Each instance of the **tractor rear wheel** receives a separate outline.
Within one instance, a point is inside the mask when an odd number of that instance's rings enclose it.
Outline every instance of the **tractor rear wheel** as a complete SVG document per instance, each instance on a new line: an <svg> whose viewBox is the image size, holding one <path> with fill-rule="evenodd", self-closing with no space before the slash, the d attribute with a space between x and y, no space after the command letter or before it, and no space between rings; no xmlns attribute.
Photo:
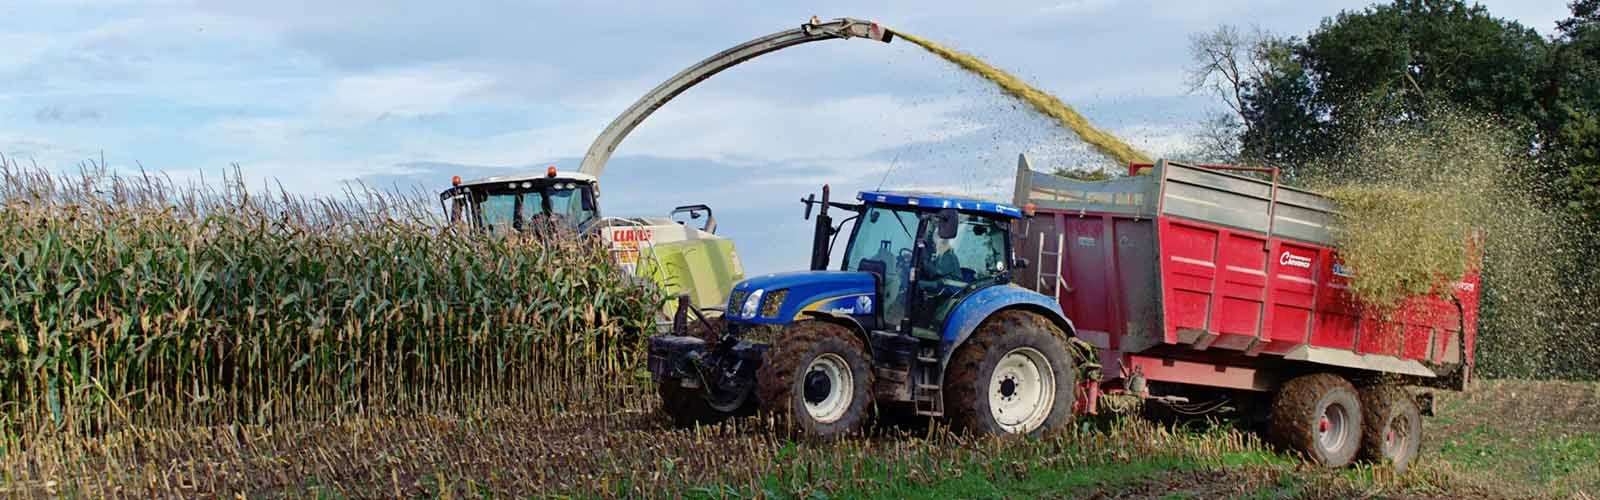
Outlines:
<svg viewBox="0 0 1600 500"><path fill-rule="evenodd" d="M763 363L757 373L757 387L762 409L775 419L778 425L791 431L827 439L858 432L866 420L872 404L874 374L866 348L855 334L845 327L818 321L805 321L790 327L766 353Z"/></svg>
<svg viewBox="0 0 1600 500"><path fill-rule="evenodd" d="M686 428L698 425L714 425L735 417L745 417L755 414L756 403L748 392L741 394L726 394L715 397L705 388L684 388L678 379L669 379L657 386L658 393L662 401L662 411L671 418L674 425L681 428Z"/></svg>
<svg viewBox="0 0 1600 500"><path fill-rule="evenodd" d="M1390 385L1377 385L1361 389L1360 395L1363 411L1361 459L1374 463L1391 462L1397 474L1404 474L1410 463L1418 456L1421 437L1421 413L1414 399L1403 389Z"/></svg>
<svg viewBox="0 0 1600 500"><path fill-rule="evenodd" d="M947 368L945 402L953 426L971 432L983 434L1021 434L1038 435L1068 423L1073 418L1076 386L1076 367L1057 327L1047 319L1033 313L1012 310L999 312L985 321L955 353Z"/></svg>
<svg viewBox="0 0 1600 500"><path fill-rule="evenodd" d="M1281 387L1275 396L1269 411L1268 432L1273 441L1283 448L1297 453L1314 463L1329 467L1342 467L1352 462L1361 444L1362 414L1360 401L1354 387L1342 377L1328 373L1316 373L1291 379Z"/></svg>

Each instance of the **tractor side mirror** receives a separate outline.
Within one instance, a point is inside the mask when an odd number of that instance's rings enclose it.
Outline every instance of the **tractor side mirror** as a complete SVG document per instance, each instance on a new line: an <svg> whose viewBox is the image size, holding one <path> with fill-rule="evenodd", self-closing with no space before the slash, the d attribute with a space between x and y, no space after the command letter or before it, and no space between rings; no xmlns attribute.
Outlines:
<svg viewBox="0 0 1600 500"><path fill-rule="evenodd" d="M958 235L959 227L959 219L958 212L954 209L943 209L938 216L938 237L941 239L953 239Z"/></svg>
<svg viewBox="0 0 1600 500"><path fill-rule="evenodd" d="M1031 262L1027 259L1023 257L1017 257L1013 259L1013 269L1026 269L1030 266Z"/></svg>
<svg viewBox="0 0 1600 500"><path fill-rule="evenodd" d="M586 212L591 212L595 211L595 202L592 193L587 190L583 190L580 194L580 201L582 209Z"/></svg>

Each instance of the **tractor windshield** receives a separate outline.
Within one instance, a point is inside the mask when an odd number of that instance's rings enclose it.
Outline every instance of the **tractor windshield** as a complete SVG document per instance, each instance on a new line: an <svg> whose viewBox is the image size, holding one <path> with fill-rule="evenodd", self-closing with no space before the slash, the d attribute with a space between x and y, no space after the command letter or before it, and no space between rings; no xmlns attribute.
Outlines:
<svg viewBox="0 0 1600 500"><path fill-rule="evenodd" d="M919 219L916 211L882 206L867 207L859 220L845 253L844 270L878 273L883 281L884 296L882 300L886 324L897 324L904 315L905 308L904 291L912 263L913 247Z"/></svg>

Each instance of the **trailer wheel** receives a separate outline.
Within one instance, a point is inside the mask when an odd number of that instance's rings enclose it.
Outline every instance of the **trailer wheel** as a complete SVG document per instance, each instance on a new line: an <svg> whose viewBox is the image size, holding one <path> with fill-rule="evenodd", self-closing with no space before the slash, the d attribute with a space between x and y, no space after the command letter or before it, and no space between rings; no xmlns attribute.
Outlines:
<svg viewBox="0 0 1600 500"><path fill-rule="evenodd" d="M778 425L790 431L827 439L854 433L862 427L871 406L874 375L865 347L856 335L842 326L816 321L805 321L789 328L766 353L764 361L757 373L757 385L762 409L773 417Z"/></svg>
<svg viewBox="0 0 1600 500"><path fill-rule="evenodd" d="M1398 387L1389 385L1379 385L1365 388L1360 393L1363 412L1361 455L1363 460L1378 463L1386 461L1392 463L1396 473L1403 474L1419 453L1422 431L1420 410L1408 392Z"/></svg>
<svg viewBox="0 0 1600 500"><path fill-rule="evenodd" d="M1038 435L1061 426L1072 420L1076 379L1075 361L1067 351L1058 328L1047 319L1025 311L1001 311L985 321L952 357L947 368L945 405L950 411L951 423L958 428L981 434L1021 434Z"/></svg>
<svg viewBox="0 0 1600 500"><path fill-rule="evenodd" d="M1310 461L1328 467L1341 467L1353 462L1361 443L1362 416L1361 405L1355 388L1343 378L1326 372L1298 377L1287 382L1279 389L1270 408L1268 428L1270 437L1280 446L1300 454Z"/></svg>

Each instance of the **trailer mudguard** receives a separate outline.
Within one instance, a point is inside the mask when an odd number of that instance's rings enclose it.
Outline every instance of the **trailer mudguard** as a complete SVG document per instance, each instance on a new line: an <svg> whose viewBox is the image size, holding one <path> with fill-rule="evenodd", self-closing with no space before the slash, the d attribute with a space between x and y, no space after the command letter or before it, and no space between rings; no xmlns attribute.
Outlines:
<svg viewBox="0 0 1600 500"><path fill-rule="evenodd" d="M1022 308L1044 315L1070 336L1075 335L1074 328L1063 312L1059 304L1049 297L1013 284L1006 284L986 288L970 295L953 309L946 321L941 336L943 348L940 357L941 365L945 364L957 348L989 317L1000 310L1011 308Z"/></svg>

